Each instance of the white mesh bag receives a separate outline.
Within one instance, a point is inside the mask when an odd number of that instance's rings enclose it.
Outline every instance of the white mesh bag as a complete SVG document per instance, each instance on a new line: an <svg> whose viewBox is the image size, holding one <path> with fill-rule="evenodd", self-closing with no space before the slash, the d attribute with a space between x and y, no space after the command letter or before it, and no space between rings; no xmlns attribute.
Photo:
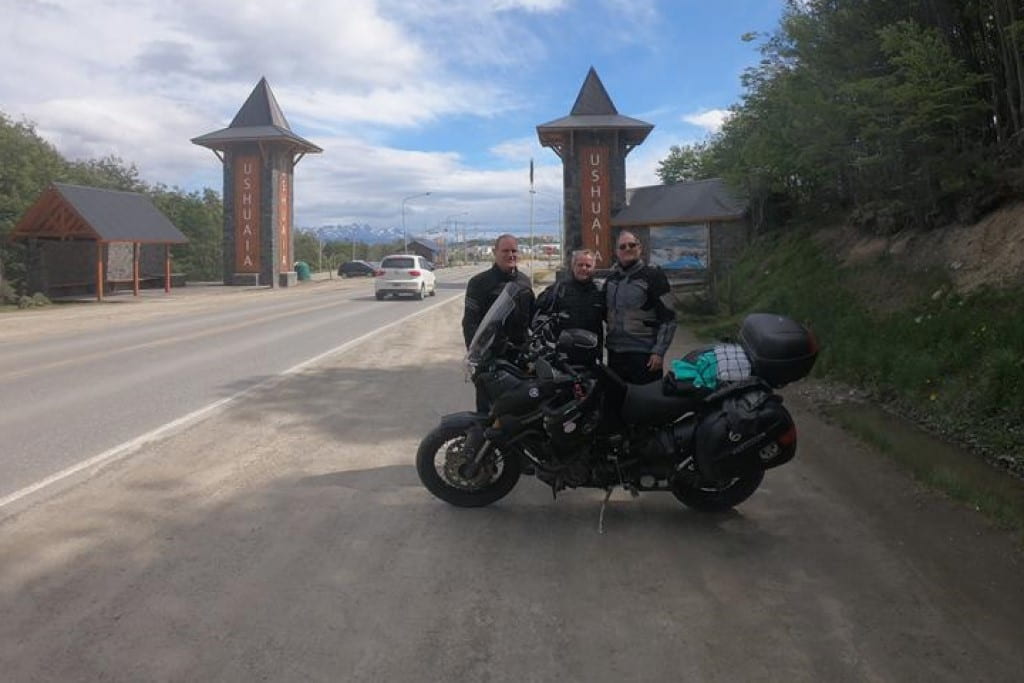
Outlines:
<svg viewBox="0 0 1024 683"><path fill-rule="evenodd" d="M751 362L740 344L719 344L714 347L717 366L717 378L721 381L736 381L745 379L751 376Z"/></svg>

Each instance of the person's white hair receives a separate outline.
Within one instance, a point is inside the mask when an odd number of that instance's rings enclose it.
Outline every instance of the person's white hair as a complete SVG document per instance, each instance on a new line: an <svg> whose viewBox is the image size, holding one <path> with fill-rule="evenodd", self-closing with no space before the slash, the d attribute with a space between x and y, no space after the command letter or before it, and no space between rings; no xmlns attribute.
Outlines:
<svg viewBox="0 0 1024 683"><path fill-rule="evenodd" d="M575 264L579 257L584 256L588 256L596 260L595 254L592 250L588 249L579 249L573 251L571 255L571 265L575 265Z"/></svg>

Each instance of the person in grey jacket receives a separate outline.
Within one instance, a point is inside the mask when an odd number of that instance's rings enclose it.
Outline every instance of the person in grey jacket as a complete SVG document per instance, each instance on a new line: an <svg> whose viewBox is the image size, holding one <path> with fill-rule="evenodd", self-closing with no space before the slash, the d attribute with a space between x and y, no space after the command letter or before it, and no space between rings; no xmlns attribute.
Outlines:
<svg viewBox="0 0 1024 683"><path fill-rule="evenodd" d="M608 366L622 379L630 383L644 384L661 379L665 356L675 332L675 313L662 299L671 291L666 276L660 268L648 265L641 259L642 245L636 235L625 230L617 236L617 261L605 283L607 315L605 344L608 354Z"/></svg>

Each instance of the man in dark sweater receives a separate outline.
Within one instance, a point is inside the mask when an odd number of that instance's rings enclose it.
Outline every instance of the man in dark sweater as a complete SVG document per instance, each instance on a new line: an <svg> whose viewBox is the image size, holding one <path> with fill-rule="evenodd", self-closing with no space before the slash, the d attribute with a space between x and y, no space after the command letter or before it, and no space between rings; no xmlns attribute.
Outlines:
<svg viewBox="0 0 1024 683"><path fill-rule="evenodd" d="M517 270L518 248L517 240L513 235L503 234L497 238L493 249L494 263L490 269L472 277L467 284L464 313L462 321L464 340L468 347L484 316L507 284L514 281L519 286L515 297L516 308L505 321L502 332L495 341L496 348L506 347L502 353L511 359L515 358L515 350L508 345L520 345L526 340L530 322L533 316L535 300L530 278ZM481 391L477 389L477 412L489 411L489 403Z"/></svg>
<svg viewBox="0 0 1024 683"><path fill-rule="evenodd" d="M603 291L594 283L595 255L589 250L578 250L573 253L571 263L571 277L562 280L550 286L541 293L537 300L537 309L539 313L552 314L565 314L564 319L560 319L556 324L556 333L562 330L576 328L590 331L598 335L598 347L591 351L575 351L570 354L569 363L581 365L591 365L601 358L603 350L603 323L605 316L605 299Z"/></svg>

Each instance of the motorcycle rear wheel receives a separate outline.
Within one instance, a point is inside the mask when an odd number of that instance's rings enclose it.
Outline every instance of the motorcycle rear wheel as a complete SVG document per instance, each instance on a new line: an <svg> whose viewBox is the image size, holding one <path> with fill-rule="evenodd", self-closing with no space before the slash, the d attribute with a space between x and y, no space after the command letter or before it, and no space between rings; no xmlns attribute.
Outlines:
<svg viewBox="0 0 1024 683"><path fill-rule="evenodd" d="M461 507L480 507L488 505L502 498L510 492L520 478L520 463L515 453L505 457L495 448L486 456L478 474L470 480L461 474L460 465L464 465L467 455L461 449L465 444L467 435L465 430L455 427L438 426L422 440L417 452L416 461L417 472L422 483L433 495L450 504Z"/></svg>
<svg viewBox="0 0 1024 683"><path fill-rule="evenodd" d="M717 488L707 487L703 488L693 485L681 478L677 479L672 488L673 493L678 500L688 507L701 512L724 512L747 500L757 489L763 481L764 471L759 471L752 474L738 477L725 486Z"/></svg>

